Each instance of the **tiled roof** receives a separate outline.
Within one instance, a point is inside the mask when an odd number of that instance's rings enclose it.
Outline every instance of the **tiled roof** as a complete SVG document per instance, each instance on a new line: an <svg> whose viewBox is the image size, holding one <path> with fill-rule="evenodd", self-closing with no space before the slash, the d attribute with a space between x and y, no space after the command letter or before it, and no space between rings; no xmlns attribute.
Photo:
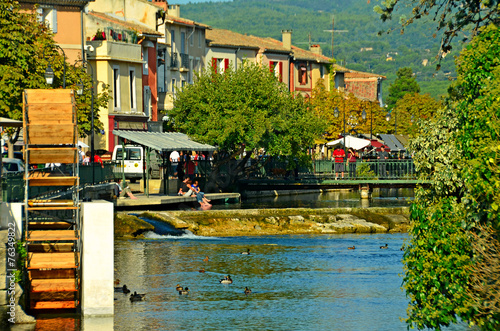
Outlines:
<svg viewBox="0 0 500 331"><path fill-rule="evenodd" d="M162 36L161 33L141 24L129 21L126 21L117 17L104 13L92 11L88 13L90 15L106 21L111 22L115 24L120 25L127 29L133 30L141 34L144 34L156 36Z"/></svg>
<svg viewBox="0 0 500 331"><path fill-rule="evenodd" d="M210 26L187 19L169 15L166 15L165 20L167 22L171 21L169 22L176 23L186 25L201 27L202 28L211 29L211 27Z"/></svg>
<svg viewBox="0 0 500 331"><path fill-rule="evenodd" d="M94 2L96 0L20 0L17 2L22 3L42 4L49 5L69 6L72 7L82 7L86 5L86 4L90 2Z"/></svg>
<svg viewBox="0 0 500 331"><path fill-rule="evenodd" d="M345 78L347 79L351 79L370 78L377 78L386 79L386 76L384 76L372 73L361 72L359 71L349 70L349 71L345 73Z"/></svg>
<svg viewBox="0 0 500 331"><path fill-rule="evenodd" d="M206 32L206 38L209 46L243 47L252 48L259 48L267 52L272 52L285 53L293 55L295 59L302 60L316 61L322 63L330 63L330 58L316 53L293 46L291 50L284 47L282 42L272 38L266 37L266 38L240 34L232 31L221 29L215 29L215 28ZM338 71L342 71L341 66Z"/></svg>

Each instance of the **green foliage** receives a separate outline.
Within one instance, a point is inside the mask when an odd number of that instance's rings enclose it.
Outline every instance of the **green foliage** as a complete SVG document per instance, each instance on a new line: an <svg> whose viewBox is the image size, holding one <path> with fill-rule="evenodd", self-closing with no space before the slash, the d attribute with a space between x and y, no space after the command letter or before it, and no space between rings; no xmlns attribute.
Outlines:
<svg viewBox="0 0 500 331"><path fill-rule="evenodd" d="M397 72L397 77L393 84L390 85L389 90L389 95L387 99L387 103L388 109L392 110L398 101L403 98L406 94L411 93L420 93L420 88L416 80L413 76L412 68L400 68Z"/></svg>
<svg viewBox="0 0 500 331"><path fill-rule="evenodd" d="M442 107L441 103L432 98L427 94L423 95L416 93L407 93L399 100L397 102L393 110L394 115L389 122L390 126L393 127L397 119L397 133L409 135L413 137L418 134L418 128L416 123L420 120L428 120L433 118L438 109Z"/></svg>
<svg viewBox="0 0 500 331"><path fill-rule="evenodd" d="M323 54L332 57L332 33L328 30L332 30L332 16L334 20L334 29L342 32L334 32L334 49L333 56L339 64L354 70L376 73L387 77L382 86L382 94L385 100L388 94L388 87L395 80L397 68L408 67L413 68L416 79L421 87L423 93L429 93L435 99L445 95L450 82L449 77L455 77L454 59L461 47L458 43L453 44L457 51L453 51L444 58L440 59L441 70L436 72L437 56L440 44L439 40L434 38L428 26L430 19L424 19L406 28L403 36L397 33L377 35L378 30L390 30L397 26L397 22L380 22L379 15L374 12L375 1L359 0L346 1L336 0L254 0L250 1L236 0L229 2L210 2L186 4L181 7L181 16L201 22L216 28L226 29L245 34L281 40L281 29L293 29L292 44L307 50L310 32L312 44L320 44ZM410 9L401 8L401 12L411 14ZM392 61L387 61L387 55L392 57Z"/></svg>
<svg viewBox="0 0 500 331"><path fill-rule="evenodd" d="M416 166L423 179L431 179L430 188L418 190L411 215L414 224L411 230L411 241L404 256L405 270L404 286L411 299L407 323L421 328L439 328L454 322L459 317L486 330L496 330L499 324L498 315L493 311L485 314L478 309L488 306L487 298L474 292L470 284L477 271L476 264L484 263L482 252L470 244L482 226L496 230L497 241L500 222L498 210L500 201L499 141L500 63L500 50L497 46L500 41L500 32L496 26L489 26L474 38L458 59L458 81L450 90L450 97L446 107L439 110L431 121L420 122L422 134L412 141L411 147L415 152L414 158Z"/></svg>
<svg viewBox="0 0 500 331"><path fill-rule="evenodd" d="M185 133L198 141L218 146L220 154L226 157L216 160L220 164L245 152L248 157L253 153L257 155L264 153L271 156L279 156L292 162L308 160L306 153L307 146L312 146L315 138L319 137L324 129L324 123L313 115L307 108L302 97L291 94L285 84L279 83L274 75L264 66L245 62L236 72L232 66L221 74L209 67L198 76L194 84L186 86L176 94L173 109L168 114L175 124L175 129Z"/></svg>
<svg viewBox="0 0 500 331"><path fill-rule="evenodd" d="M373 170L371 170L371 168L369 164L364 162L360 162L362 163L357 163L356 170L357 177L367 179L377 179L377 176Z"/></svg>
<svg viewBox="0 0 500 331"><path fill-rule="evenodd" d="M21 282L23 281L22 277L25 272L26 261L28 254L27 256L27 251L25 245L26 243L22 241L17 241L16 243L17 263L17 269L15 272L15 282ZM23 283L21 286L24 287Z"/></svg>
<svg viewBox="0 0 500 331"><path fill-rule="evenodd" d="M79 68L66 63L66 59L56 48L52 33L45 24L39 23L35 14L21 11L17 2L12 0L0 1L0 116L18 120L22 120L23 105L22 94L25 89L34 89L49 88L45 82L44 74L49 62L55 74L53 86L57 88L62 87L64 67L66 67L66 87L76 89L76 84L85 84L84 95L76 98L78 111L79 131L80 135L84 136L90 133L91 77ZM94 123L96 132L102 128L98 112L99 107L106 107L109 97L107 91L95 95Z"/></svg>
<svg viewBox="0 0 500 331"><path fill-rule="evenodd" d="M486 26L492 23L499 23L499 16L500 6L498 6L498 1L484 0L386 0L381 3L382 6L376 6L374 11L380 14L381 21L391 20L395 12L404 7L413 7L410 14L406 10L399 16L399 22L403 31L411 24L428 16L434 17L436 32L442 31L443 35L441 42L441 47L442 51L446 52L452 49L452 41L458 34L458 32L471 31L471 37L475 36L482 26ZM464 33L463 41L471 41Z"/></svg>

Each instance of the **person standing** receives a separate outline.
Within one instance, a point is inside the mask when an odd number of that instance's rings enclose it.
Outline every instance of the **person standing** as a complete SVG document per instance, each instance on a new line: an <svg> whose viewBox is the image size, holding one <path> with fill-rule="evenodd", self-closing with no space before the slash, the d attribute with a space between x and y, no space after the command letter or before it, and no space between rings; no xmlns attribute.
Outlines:
<svg viewBox="0 0 500 331"><path fill-rule="evenodd" d="M349 174L349 178L352 179L356 177L356 167L357 153L353 148L349 148L348 155Z"/></svg>
<svg viewBox="0 0 500 331"><path fill-rule="evenodd" d="M340 148L340 146L334 150L333 154L334 160L334 164L335 180L339 179L338 178L338 173L340 172L342 176L343 179L344 177L344 173L345 169L344 164L344 160L345 154L344 149Z"/></svg>
<svg viewBox="0 0 500 331"><path fill-rule="evenodd" d="M378 152L379 168L379 174L381 178L385 178L387 176L386 163L388 161L386 161L389 157L389 155L387 151L385 151L385 147L383 145L380 152Z"/></svg>
<svg viewBox="0 0 500 331"><path fill-rule="evenodd" d="M177 170L177 166L179 161L180 156L178 152L176 151L172 151L170 154L171 170L171 174L172 178L175 178Z"/></svg>

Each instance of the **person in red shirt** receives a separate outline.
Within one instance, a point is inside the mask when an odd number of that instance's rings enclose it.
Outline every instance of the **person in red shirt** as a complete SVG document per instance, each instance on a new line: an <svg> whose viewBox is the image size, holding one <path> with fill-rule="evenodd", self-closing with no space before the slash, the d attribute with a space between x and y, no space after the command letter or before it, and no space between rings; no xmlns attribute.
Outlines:
<svg viewBox="0 0 500 331"><path fill-rule="evenodd" d="M345 172L344 163L345 152L340 146L335 149L333 153L334 161L334 166L335 178L337 181L338 177L338 173L340 172L343 179L344 177L344 170Z"/></svg>

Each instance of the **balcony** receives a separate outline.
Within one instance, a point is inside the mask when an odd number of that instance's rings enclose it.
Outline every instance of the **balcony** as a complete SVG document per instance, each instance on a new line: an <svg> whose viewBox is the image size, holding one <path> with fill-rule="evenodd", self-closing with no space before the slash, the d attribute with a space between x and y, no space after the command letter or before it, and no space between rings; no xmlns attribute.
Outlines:
<svg viewBox="0 0 500 331"><path fill-rule="evenodd" d="M172 53L171 56L170 69L173 70L178 70L179 66L178 55L177 53Z"/></svg>
<svg viewBox="0 0 500 331"><path fill-rule="evenodd" d="M182 71L188 71L189 69L189 55L187 54L181 53L181 67Z"/></svg>
<svg viewBox="0 0 500 331"><path fill-rule="evenodd" d="M141 45L128 43L111 41L105 40L99 41L87 41L86 44L88 45L92 45L93 49L88 54L88 60L118 60L122 61L131 62L142 63L141 52Z"/></svg>

